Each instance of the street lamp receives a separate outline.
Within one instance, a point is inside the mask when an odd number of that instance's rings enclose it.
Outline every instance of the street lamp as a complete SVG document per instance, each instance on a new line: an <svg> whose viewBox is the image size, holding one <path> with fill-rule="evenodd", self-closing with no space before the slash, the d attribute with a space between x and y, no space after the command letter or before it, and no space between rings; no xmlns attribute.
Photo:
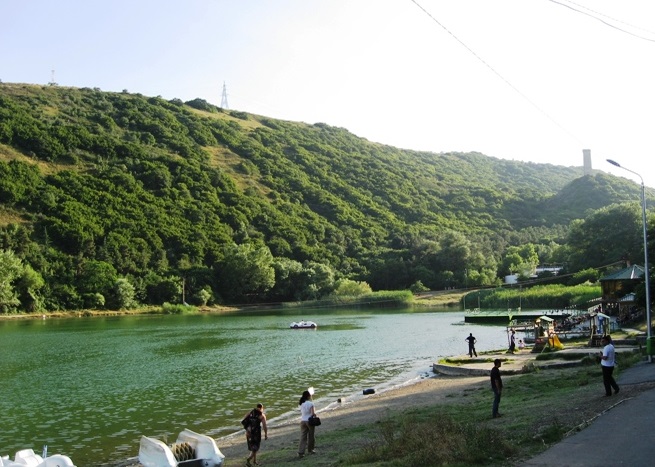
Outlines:
<svg viewBox="0 0 655 467"><path fill-rule="evenodd" d="M643 231L644 253L644 266L646 301L647 340L647 347L652 345L650 341L651 337L651 313L650 290L649 270L647 242L647 230L646 211L645 188L644 181L641 175L627 168L622 166L617 162L608 158L606 161L615 166L623 169L638 176L641 181L641 197L642 217ZM652 361L651 355L648 355L649 362Z"/></svg>

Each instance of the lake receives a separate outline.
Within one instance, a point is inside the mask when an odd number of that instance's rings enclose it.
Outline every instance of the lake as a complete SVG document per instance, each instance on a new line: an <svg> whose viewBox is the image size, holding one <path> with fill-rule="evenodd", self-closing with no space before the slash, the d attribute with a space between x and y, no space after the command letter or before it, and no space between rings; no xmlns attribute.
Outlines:
<svg viewBox="0 0 655 467"><path fill-rule="evenodd" d="M78 467L107 464L137 456L141 434L172 442L184 427L219 439L240 429L239 419L258 402L264 403L271 425L297 416L297 402L303 390L312 385L316 390L315 403L323 410L340 398L357 399L367 387L378 392L431 374L431 364L441 357L467 353L465 338L471 331L478 340L477 351L507 347L506 327L464 323L464 312L338 309L329 311L303 310L242 315L213 314L191 315L162 315L0 321L0 421L0 454L13 456L18 449L33 448L38 454L46 444L49 452L68 455ZM318 330L292 330L288 324L303 319L318 322Z"/></svg>

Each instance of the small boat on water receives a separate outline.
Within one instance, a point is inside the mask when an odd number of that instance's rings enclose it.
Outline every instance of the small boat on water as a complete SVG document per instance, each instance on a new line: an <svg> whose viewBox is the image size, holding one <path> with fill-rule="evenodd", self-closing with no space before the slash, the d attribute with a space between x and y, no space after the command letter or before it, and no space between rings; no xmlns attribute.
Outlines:
<svg viewBox="0 0 655 467"><path fill-rule="evenodd" d="M298 322L293 322L290 324L290 328L293 329L315 329L319 326L314 322L312 321L308 321L302 320Z"/></svg>
<svg viewBox="0 0 655 467"><path fill-rule="evenodd" d="M13 462L10 460L8 456L0 456L0 467L75 467L70 458L64 455L56 454L52 456L47 456L47 447L44 447L43 456L34 453L33 449L26 449L16 452Z"/></svg>

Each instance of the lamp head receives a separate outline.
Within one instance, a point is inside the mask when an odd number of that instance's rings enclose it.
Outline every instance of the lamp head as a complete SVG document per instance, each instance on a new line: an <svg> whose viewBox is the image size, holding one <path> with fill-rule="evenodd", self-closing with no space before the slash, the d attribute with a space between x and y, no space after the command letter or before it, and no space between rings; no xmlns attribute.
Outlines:
<svg viewBox="0 0 655 467"><path fill-rule="evenodd" d="M606 161L613 165L619 167L621 167L621 165L617 162L613 160L609 159L605 159L608 160Z"/></svg>

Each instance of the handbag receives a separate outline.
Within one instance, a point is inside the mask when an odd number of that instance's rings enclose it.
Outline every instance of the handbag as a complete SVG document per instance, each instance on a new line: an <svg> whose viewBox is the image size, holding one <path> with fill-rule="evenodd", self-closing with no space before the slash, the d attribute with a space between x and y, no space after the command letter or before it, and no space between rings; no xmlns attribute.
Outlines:
<svg viewBox="0 0 655 467"><path fill-rule="evenodd" d="M321 425L321 421L319 417L315 415L311 415L308 420L308 424L311 426L317 426Z"/></svg>

